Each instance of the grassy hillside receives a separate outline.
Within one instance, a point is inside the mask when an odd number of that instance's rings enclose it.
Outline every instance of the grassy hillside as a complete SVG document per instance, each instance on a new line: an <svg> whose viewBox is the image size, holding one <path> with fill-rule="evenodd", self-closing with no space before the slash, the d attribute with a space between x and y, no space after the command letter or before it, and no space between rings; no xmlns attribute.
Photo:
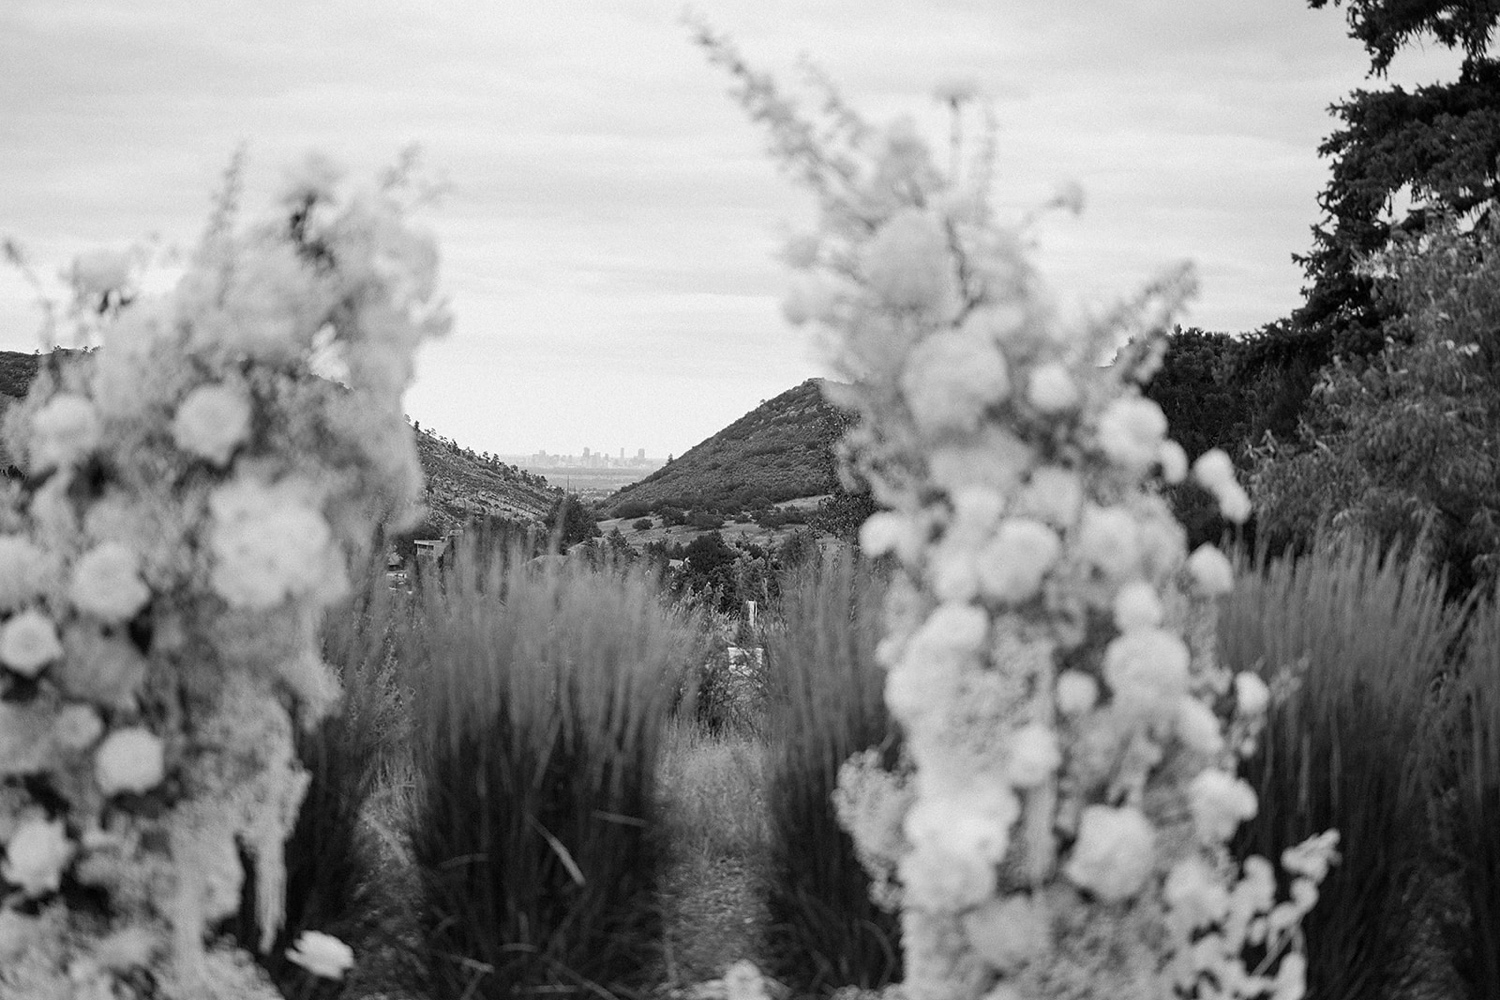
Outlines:
<svg viewBox="0 0 1500 1000"><path fill-rule="evenodd" d="M414 431L421 463L426 479L426 496L431 512L427 520L430 526L441 531L478 515L498 515L519 520L540 520L550 508L557 494L541 476L529 476L514 467L476 455L473 451L424 431ZM44 360L43 356L0 350L0 414L14 401L24 397ZM10 462L0 447L0 467Z"/></svg>
<svg viewBox="0 0 1500 1000"><path fill-rule="evenodd" d="M840 433L840 413L823 398L820 379L811 379L767 401L641 481L618 490L604 505L608 517L630 516L667 506L689 509L741 510L760 498L772 503L833 492L837 483L831 448Z"/></svg>

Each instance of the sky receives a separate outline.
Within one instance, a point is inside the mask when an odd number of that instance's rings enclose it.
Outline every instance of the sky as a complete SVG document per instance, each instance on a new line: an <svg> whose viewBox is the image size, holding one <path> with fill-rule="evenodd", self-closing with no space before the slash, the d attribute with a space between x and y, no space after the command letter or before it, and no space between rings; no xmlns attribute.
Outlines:
<svg viewBox="0 0 1500 1000"><path fill-rule="evenodd" d="M728 95L729 79L691 43L680 0L555 0L541 4L464 0L4 0L0 5L0 236L19 241L48 281L79 252L155 239L190 248L236 147L248 149L246 209L263 208L285 169L316 148L370 178L413 142L448 193L422 220L438 236L455 325L447 339L424 346L404 407L421 424L478 451L678 455L757 405L825 369L810 330L789 326L780 313L788 276L776 257L788 234L811 227L814 207L766 154L765 137ZM795 86L803 56L820 66L864 116L880 124L909 115L941 151L949 123L932 92L954 79L977 83L1000 123L994 199L1004 219L1019 219L1067 181L1082 185L1088 206L1080 217L1050 214L1034 230L1038 261L1066 308L1099 309L1184 259L1194 262L1201 287L1182 323L1231 332L1250 331L1296 307L1303 278L1290 254L1307 251L1329 165L1315 151L1335 125L1327 107L1354 89L1388 85L1367 77L1368 56L1347 34L1343 11L1289 0L726 0L693 8L735 41L752 64ZM41 319L30 290L10 268L0 270L0 349L32 351ZM1412 85L1456 76L1457 58L1432 44L1398 55L1388 82Z"/></svg>

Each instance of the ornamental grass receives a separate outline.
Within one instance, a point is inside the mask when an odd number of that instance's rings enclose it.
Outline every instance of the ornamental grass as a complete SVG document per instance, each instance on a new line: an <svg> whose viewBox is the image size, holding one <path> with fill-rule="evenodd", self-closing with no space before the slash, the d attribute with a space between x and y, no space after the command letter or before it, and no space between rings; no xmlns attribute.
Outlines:
<svg viewBox="0 0 1500 1000"><path fill-rule="evenodd" d="M1450 790L1446 812L1448 861L1457 871L1467 919L1461 922L1455 946L1455 967L1474 997L1500 997L1500 595L1500 591L1477 608L1471 620L1463 670L1448 689L1449 750L1437 768L1438 787Z"/></svg>
<svg viewBox="0 0 1500 1000"><path fill-rule="evenodd" d="M770 633L768 654L777 688L770 710L767 801L771 835L767 901L770 920L766 952L774 975L803 992L816 993L847 985L874 989L899 980L902 970L899 919L871 901L871 881L835 811L833 800L841 766L855 753L880 747L887 767L896 764L896 731L883 699L884 673L873 655L882 627L883 580L868 562L845 550L820 562L802 566L789 580L782 593L784 626Z"/></svg>
<svg viewBox="0 0 1500 1000"><path fill-rule="evenodd" d="M480 568L474 543L460 541L451 564L420 587L421 622L406 660L415 677L413 755L417 794L410 842L421 888L419 921L431 995L498 998L532 994L619 993L641 988L658 962L662 919L654 899L666 865L656 785L662 736L675 680L695 653L695 631L685 615L666 609L646 577L620 568L592 569L570 560L491 559Z"/></svg>
<svg viewBox="0 0 1500 1000"><path fill-rule="evenodd" d="M360 586L345 602L329 610L321 631L322 654L343 685L342 709L309 729L298 729L296 749L310 780L296 823L284 850L287 879L284 922L270 950L256 956L285 997L301 1000L341 996L342 983L316 977L286 958L287 950L305 930L328 933L350 943L367 941L380 933L371 920L374 859L362 831L363 815L388 766L404 742L407 726L397 687L393 654L403 613L382 572L372 563ZM261 938L253 880L248 880L232 930L236 938L252 949Z"/></svg>
<svg viewBox="0 0 1500 1000"><path fill-rule="evenodd" d="M1222 611L1219 635L1220 650L1231 670L1259 670L1276 695L1258 750L1241 769L1259 797L1259 812L1241 826L1232 846L1237 856L1260 855L1275 860L1285 849L1327 828L1339 830L1341 859L1321 887L1322 900L1306 919L1309 996L1325 1000L1364 999L1399 976L1412 924L1408 902L1427 841L1427 815L1422 772L1422 748L1433 690L1463 626L1462 609L1444 605L1444 581L1422 560L1360 540L1337 541L1325 534L1299 559L1242 558L1236 589Z"/></svg>

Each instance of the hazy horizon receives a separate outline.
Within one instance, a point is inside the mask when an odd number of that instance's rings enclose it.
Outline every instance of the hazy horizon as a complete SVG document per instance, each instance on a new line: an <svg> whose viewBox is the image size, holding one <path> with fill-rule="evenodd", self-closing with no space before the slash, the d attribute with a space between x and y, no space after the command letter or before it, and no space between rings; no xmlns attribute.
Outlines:
<svg viewBox="0 0 1500 1000"><path fill-rule="evenodd" d="M678 0L531 6L401 1L236 4L221 0L8 0L0 17L0 233L19 240L49 276L85 248L126 245L155 233L181 247L195 240L232 151L248 143L247 207L253 215L286 167L317 147L367 178L415 141L451 192L425 220L439 237L455 333L423 351L405 406L414 420L481 453L580 453L582 447L677 456L765 400L825 371L808 331L789 327L779 312L786 276L774 258L786 233L812 223L811 205L764 153L765 139L726 93L729 81L690 43ZM911 113L940 150L947 124L931 92L953 78L971 78L992 99L1000 126L995 199L1003 218L1018 218L1068 180L1082 184L1089 205L1081 218L1051 216L1035 230L1040 261L1068 305L1102 305L1184 258L1196 261L1202 291L1183 322L1227 332L1251 331L1296 306L1303 277L1289 255L1307 250L1327 169L1315 148L1335 127L1326 107L1366 82L1367 54L1346 35L1343 9L1308 10L1304 1L1089 0L1064 7L1039 0L945 2L733 0L700 10L757 65L791 86L804 52L875 122ZM0 268L0 349L31 350L39 319L18 276ZM1455 56L1415 46L1397 57L1390 79L1408 84L1453 76Z"/></svg>

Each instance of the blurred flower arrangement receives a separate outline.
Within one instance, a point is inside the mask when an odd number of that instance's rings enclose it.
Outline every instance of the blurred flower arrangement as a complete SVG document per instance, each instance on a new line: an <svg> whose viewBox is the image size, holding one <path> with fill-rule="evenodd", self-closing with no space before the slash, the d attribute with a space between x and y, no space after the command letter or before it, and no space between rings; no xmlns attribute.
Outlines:
<svg viewBox="0 0 1500 1000"><path fill-rule="evenodd" d="M294 726L311 724L337 705L338 684L318 655L316 631L323 609L345 592L379 525L398 526L415 512L421 474L400 402L418 343L447 329L447 313L435 294L436 246L406 220L424 194L407 160L374 188L356 191L325 161L315 156L288 178L275 212L259 226L237 223L238 168L233 169L204 238L171 293L156 298L136 293L134 255L87 254L70 271L73 321L96 331L102 349L66 360L54 354L26 400L7 415L4 438L24 477L6 484L0 513L0 911L0 995L36 997L277 997L247 951L215 930L253 888L265 940L242 944L265 949L279 928L284 895L282 850L308 781L293 750ZM340 975L350 960L336 941L318 939L292 957L320 975Z"/></svg>
<svg viewBox="0 0 1500 1000"><path fill-rule="evenodd" d="M1225 846L1238 825L1257 811L1256 794L1235 772L1261 729L1271 694L1255 674L1232 675L1215 661L1215 603L1234 586L1230 562L1212 545L1187 554L1184 534L1155 485L1192 476L1215 495L1227 520L1244 522L1251 504L1222 451L1189 464L1159 408L1137 390L1159 363L1166 325L1193 285L1184 267L1102 318L1062 322L1030 263L1022 237L998 224L986 196L994 153L992 121L966 170L958 121L976 90L956 85L938 92L955 116L949 171L939 170L912 123L871 127L814 71L822 117L812 122L724 38L698 24L697 40L735 79L742 104L771 134L774 154L819 197L819 229L791 241L785 258L796 272L785 309L792 322L817 321L845 384L827 383L833 401L861 418L842 444L847 472L867 483L881 507L859 534L867 553L892 555L906 571L893 589L879 658L887 669L886 702L903 729L908 766L890 774L868 753L846 764L836 803L885 903L901 910L908 998L1202 997L1299 999L1305 990L1300 920L1314 904L1338 840L1332 831L1284 853L1278 870L1261 856L1236 864ZM1050 205L1078 210L1081 192L1070 185Z"/></svg>

